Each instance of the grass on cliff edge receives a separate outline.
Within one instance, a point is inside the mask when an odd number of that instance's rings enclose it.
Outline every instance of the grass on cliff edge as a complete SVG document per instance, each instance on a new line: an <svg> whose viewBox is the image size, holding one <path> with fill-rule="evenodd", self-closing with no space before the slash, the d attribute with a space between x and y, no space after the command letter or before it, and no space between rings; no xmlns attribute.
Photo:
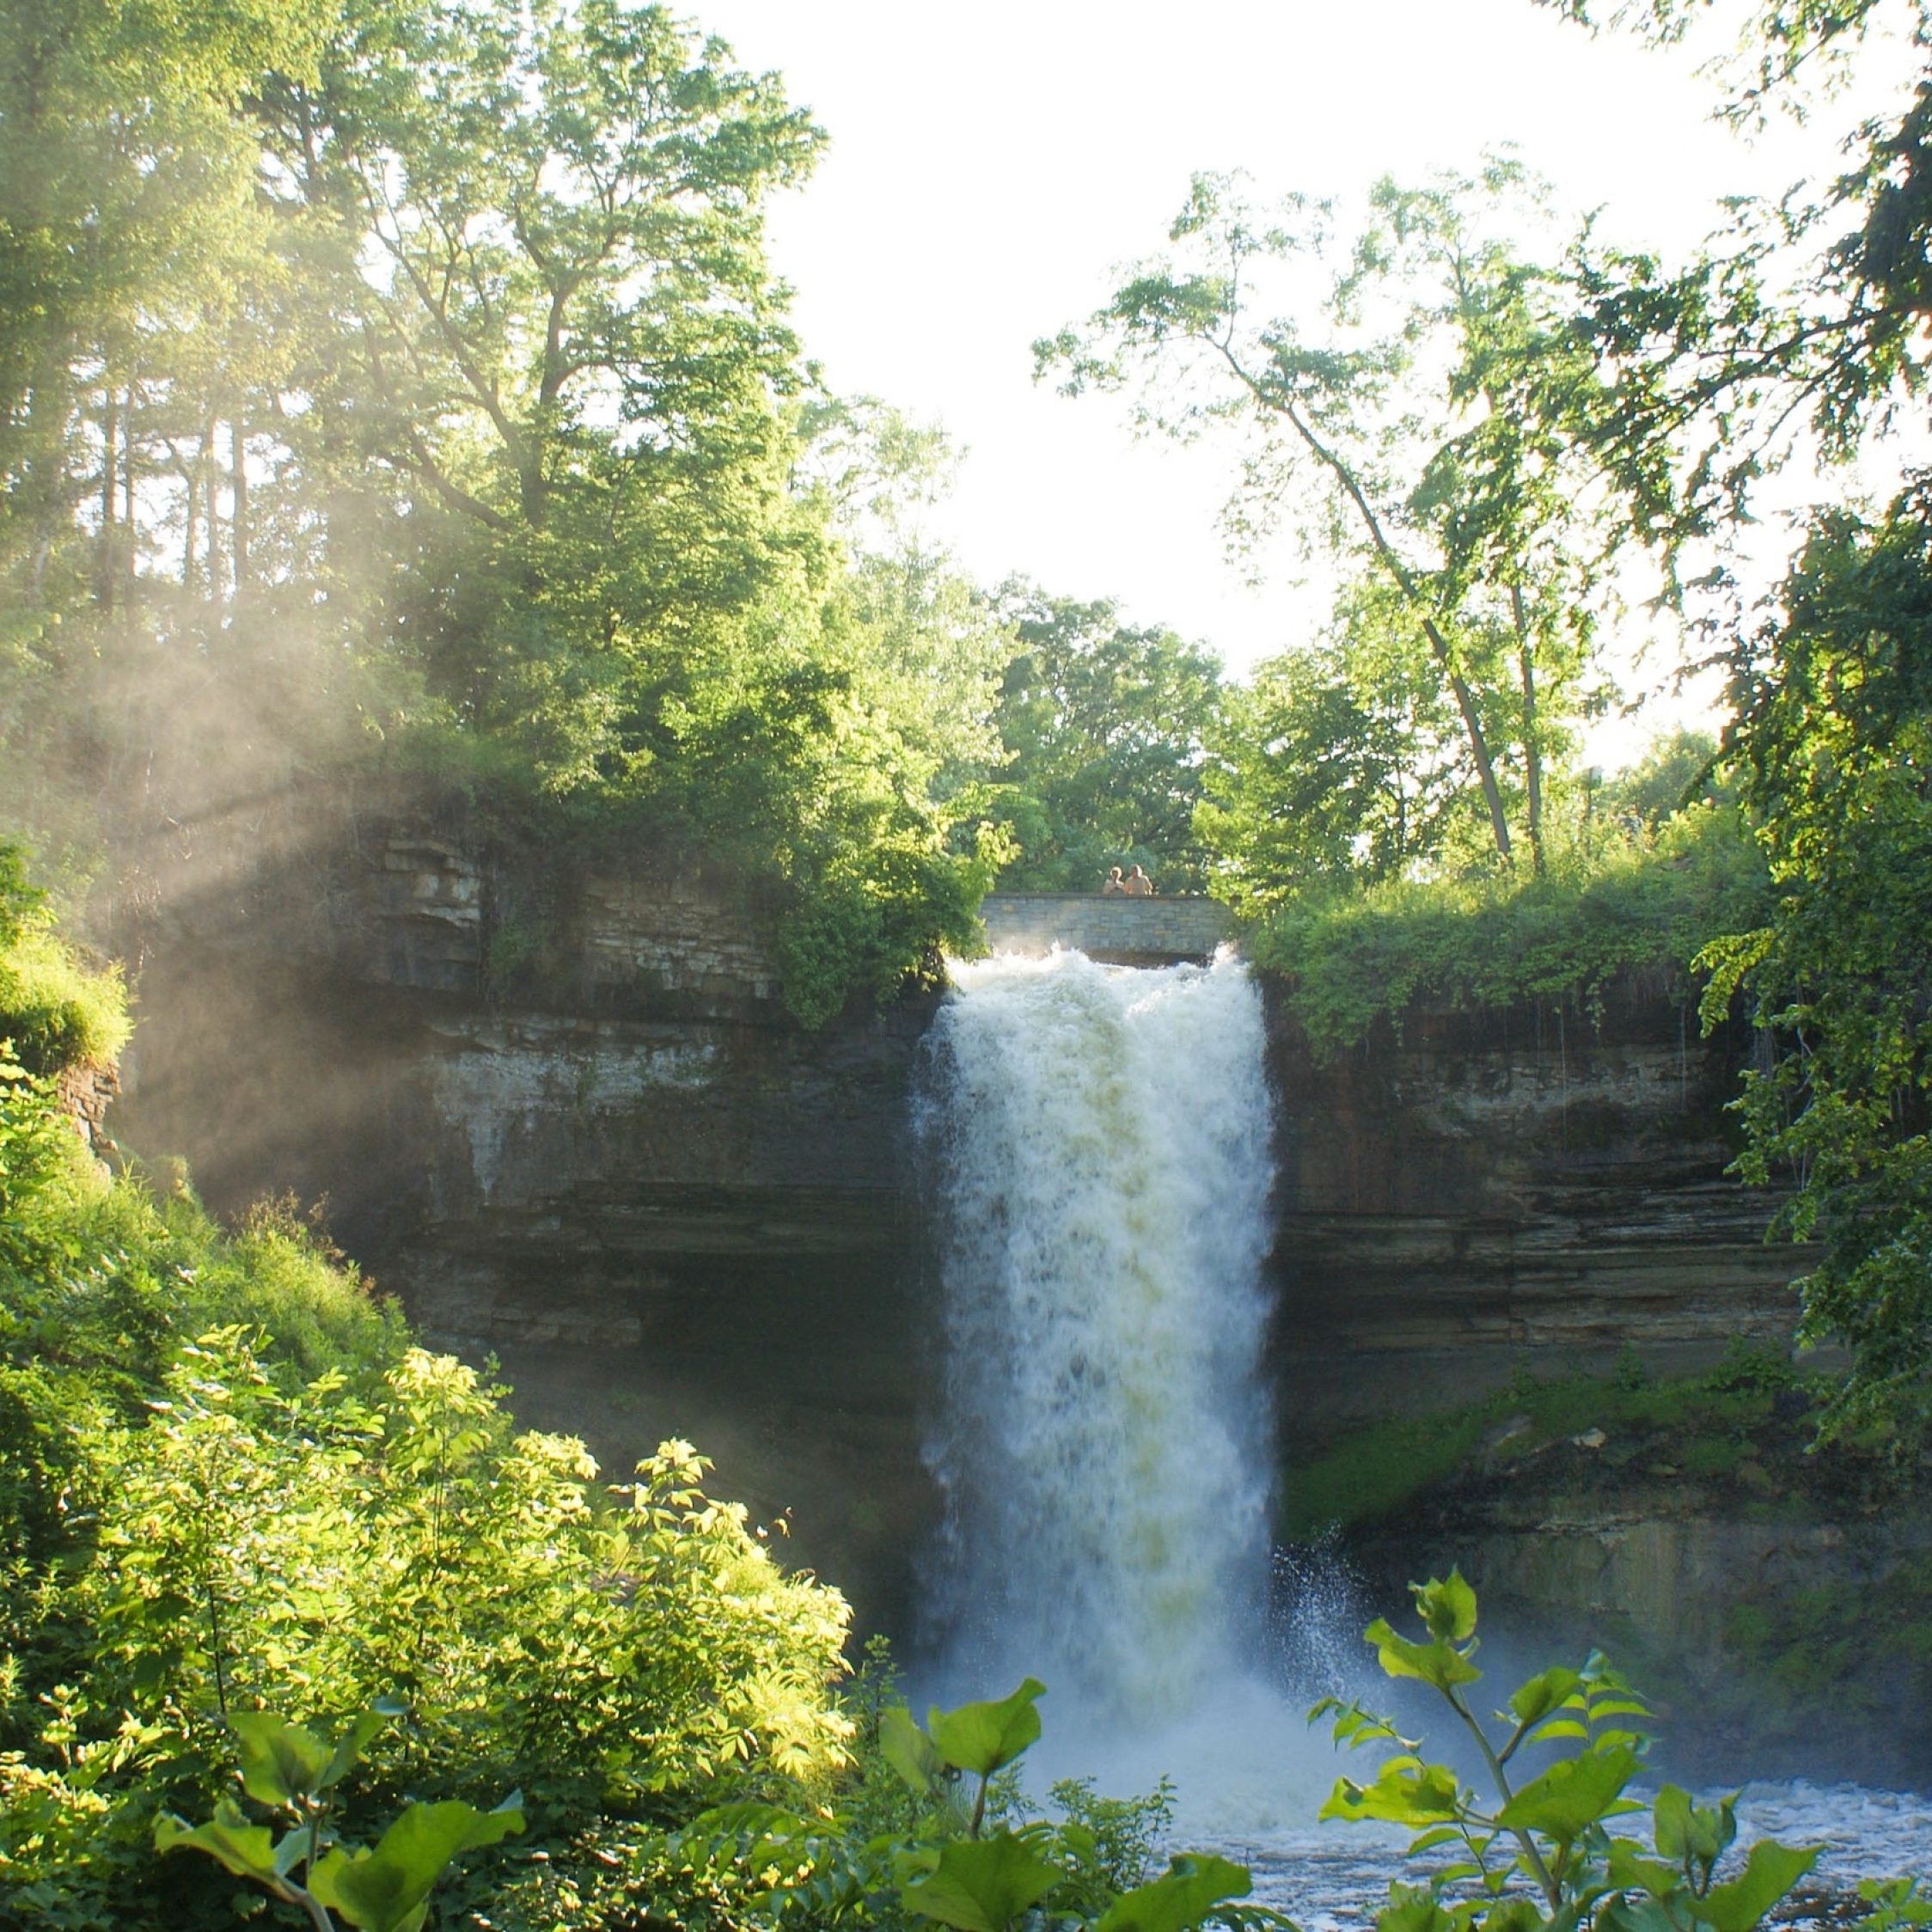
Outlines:
<svg viewBox="0 0 1932 1932"><path fill-rule="evenodd" d="M1708 804L1672 816L1645 843L1604 852L1586 869L1540 878L1520 873L1386 882L1337 896L1297 898L1250 927L1244 943L1250 959L1287 981L1290 1003L1318 1058L1330 1058L1359 1043L1381 1022L1397 1027L1416 1006L1450 1010L1504 1009L1532 1002L1562 1002L1594 1019L1610 983L1629 971L1663 970L1690 992L1701 980L1696 959L1713 939L1762 925L1771 902L1763 855L1733 806Z"/></svg>
<svg viewBox="0 0 1932 1932"><path fill-rule="evenodd" d="M1794 1409L1794 1421L1807 1409L1807 1383L1781 1350L1734 1342L1722 1361L1703 1375L1652 1382L1630 1354L1610 1379L1574 1376L1539 1383L1525 1378L1472 1403L1439 1411L1395 1417L1355 1431L1311 1461L1287 1470L1278 1531L1288 1541L1306 1541L1331 1527L1354 1528L1385 1522L1432 1490L1524 1460L1598 1428L1606 1434L1605 1470L1620 1469L1633 1446L1642 1440L1647 1475L1754 1482L1758 1464L1752 1435L1772 1420L1774 1409Z"/></svg>

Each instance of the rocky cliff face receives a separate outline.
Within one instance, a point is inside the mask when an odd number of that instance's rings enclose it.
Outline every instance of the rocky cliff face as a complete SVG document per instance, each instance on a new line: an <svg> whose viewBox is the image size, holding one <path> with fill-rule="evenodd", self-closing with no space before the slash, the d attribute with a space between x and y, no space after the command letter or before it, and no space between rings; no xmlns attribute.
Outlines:
<svg viewBox="0 0 1932 1932"><path fill-rule="evenodd" d="M731 880L652 850L529 851L472 822L461 804L329 797L205 834L176 830L124 919L123 947L138 963L139 1028L109 1128L148 1155L184 1154L211 1203L229 1209L266 1190L327 1199L335 1235L441 1343L500 1358L530 1421L583 1434L616 1470L667 1434L688 1435L718 1459L720 1485L769 1519L789 1511L799 1555L854 1591L865 1617L904 1628L913 1550L937 1507L920 1458L920 1419L933 1373L922 1219L905 1151L909 1085L931 1004L915 999L805 1035L785 1016L754 920ZM1718 1111L1746 1042L1700 1042L1660 987L1627 987L1596 1025L1552 1013L1427 1018L1330 1065L1317 1065L1278 1000L1273 1022L1281 1146L1274 1370L1291 1449L1373 1415L1459 1398L1514 1373L1605 1363L1632 1343L1659 1367L1709 1359L1731 1333L1788 1329L1790 1258L1758 1244L1764 1208L1721 1177L1729 1151Z"/></svg>
<svg viewBox="0 0 1932 1932"><path fill-rule="evenodd" d="M1752 1042L1740 1029L1700 1040L1694 1015L1661 981L1619 985L1598 1014L1555 1011L1412 1015L1398 1036L1392 1030L1330 1062L1318 1061L1277 998L1272 1032L1281 1146L1275 1361L1284 1439L1292 1453L1351 1421L1470 1398L1520 1373L1605 1373L1628 1347L1654 1373L1678 1373L1709 1363L1732 1336L1787 1338L1795 1320L1793 1250L1764 1244L1769 1203L1724 1176L1735 1146L1724 1110Z"/></svg>
<svg viewBox="0 0 1932 1932"><path fill-rule="evenodd" d="M584 1435L616 1477L667 1435L693 1439L719 1463L718 1484L767 1520L795 1523L800 1556L853 1587L866 1617L902 1623L906 1550L933 1507L918 1453L920 1232L901 1147L908 1073L930 1007L916 1000L809 1036L786 1018L753 919L732 881L653 851L529 852L468 821L462 810L333 798L164 853L124 945L138 961L138 1028L111 1129L147 1155L184 1155L211 1204L229 1210L266 1191L326 1200L333 1233L441 1346L498 1357L529 1421Z"/></svg>

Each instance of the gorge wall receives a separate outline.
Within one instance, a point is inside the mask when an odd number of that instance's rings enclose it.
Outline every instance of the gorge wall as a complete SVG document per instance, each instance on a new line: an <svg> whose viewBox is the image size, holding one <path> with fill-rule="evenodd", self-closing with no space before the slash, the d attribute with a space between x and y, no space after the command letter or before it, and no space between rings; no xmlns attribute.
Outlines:
<svg viewBox="0 0 1932 1932"><path fill-rule="evenodd" d="M904 1629L912 1551L937 1506L919 1451L935 1368L924 1220L904 1133L908 1083L932 1004L915 997L805 1035L786 1016L751 909L731 879L657 848L527 849L453 799L328 796L207 829L170 828L116 916L116 940L137 968L138 1029L108 1129L149 1159L181 1155L211 1205L229 1211L265 1192L325 1199L333 1235L441 1345L499 1358L528 1420L585 1436L616 1476L664 1435L689 1436L718 1460L719 1489L789 1524L798 1555L853 1593L864 1621ZM1312 1059L1278 992L1269 994L1281 1130L1274 1372L1290 1453L1366 1417L1458 1398L1515 1374L1606 1365L1631 1345L1661 1369L1711 1360L1733 1333L1788 1333L1790 1256L1758 1244L1765 1206L1721 1177L1729 1152L1721 1113L1747 1039L1700 1041L1665 987L1630 983L1598 1015L1425 1016L1326 1065Z"/></svg>
<svg viewBox="0 0 1932 1932"><path fill-rule="evenodd" d="M1415 1013L1331 1061L1314 1056L1277 990L1271 1032L1281 1158L1275 1263L1280 1284L1275 1369L1285 1441L1292 1454L1347 1422L1470 1398L1519 1373L1606 1373L1629 1348L1652 1373L1680 1373L1707 1365L1731 1337L1788 1339L1795 1320L1794 1250L1763 1242L1771 1203L1724 1175L1736 1144L1725 1110L1754 1041L1742 1026L1700 1039L1689 993L1659 975L1617 982L1593 1014L1556 1009Z"/></svg>

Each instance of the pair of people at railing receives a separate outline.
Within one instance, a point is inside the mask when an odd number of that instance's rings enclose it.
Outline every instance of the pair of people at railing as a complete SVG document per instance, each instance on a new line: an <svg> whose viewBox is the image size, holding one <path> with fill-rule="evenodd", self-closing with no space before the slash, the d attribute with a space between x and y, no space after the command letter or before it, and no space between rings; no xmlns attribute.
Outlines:
<svg viewBox="0 0 1932 1932"><path fill-rule="evenodd" d="M1154 895L1154 884L1139 865L1134 865L1123 878L1122 867L1116 865L1111 868L1102 888L1103 896L1150 896Z"/></svg>

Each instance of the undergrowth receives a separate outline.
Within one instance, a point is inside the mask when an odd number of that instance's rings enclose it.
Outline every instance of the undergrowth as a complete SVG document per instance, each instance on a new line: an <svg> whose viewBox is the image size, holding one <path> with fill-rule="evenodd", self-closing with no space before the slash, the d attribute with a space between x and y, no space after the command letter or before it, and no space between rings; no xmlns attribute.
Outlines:
<svg viewBox="0 0 1932 1932"><path fill-rule="evenodd" d="M1781 1351L1737 1342L1715 1368L1697 1376L1652 1381L1629 1355L1610 1378L1578 1375L1538 1381L1525 1377L1471 1403L1371 1423L1287 1473L1280 1530L1289 1541L1305 1542L1331 1527L1354 1528L1385 1522L1429 1492L1492 1464L1515 1463L1597 1429L1605 1433L1607 1469L1622 1469L1631 1446L1668 1436L1676 1461L1643 1465L1658 1475L1731 1473L1751 1458L1751 1428L1769 1421L1776 1409L1801 1417L1811 1400L1804 1381Z"/></svg>
<svg viewBox="0 0 1932 1932"><path fill-rule="evenodd" d="M1381 1021L1398 1027L1412 1008L1504 1009L1536 1001L1562 1000L1593 1018L1611 981L1632 971L1662 969L1690 987L1697 956L1716 934L1750 930L1764 921L1770 889L1761 855L1731 806L1699 805L1666 822L1653 843L1619 850L1579 875L1485 874L1466 878L1394 881L1340 896L1299 898L1250 928L1244 944L1250 959L1286 981L1290 1004L1318 1057L1329 1058L1357 1044Z"/></svg>

